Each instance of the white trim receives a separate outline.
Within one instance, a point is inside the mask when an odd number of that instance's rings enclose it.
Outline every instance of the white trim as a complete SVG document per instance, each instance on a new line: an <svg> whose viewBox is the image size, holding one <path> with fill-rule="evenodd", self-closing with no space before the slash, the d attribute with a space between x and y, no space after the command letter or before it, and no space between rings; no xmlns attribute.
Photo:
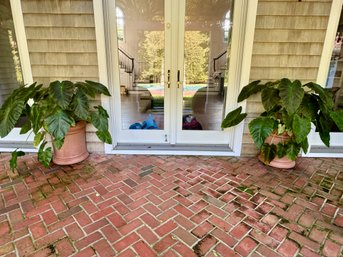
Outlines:
<svg viewBox="0 0 343 257"><path fill-rule="evenodd" d="M25 84L32 84L33 82L32 72L31 67L28 48L25 28L24 24L22 8L21 7L21 1L19 0L10 0L12 14L15 30L16 37L18 48L23 78Z"/></svg>
<svg viewBox="0 0 343 257"><path fill-rule="evenodd" d="M115 149L110 153L117 154L130 154L141 155L145 155L149 154L150 155L185 155L206 156L237 156L234 152L230 151L187 151L179 150L175 151L163 150L162 151L158 150L151 150L147 151L137 150L115 150Z"/></svg>
<svg viewBox="0 0 343 257"><path fill-rule="evenodd" d="M104 19L104 15L103 2L101 1L93 0L94 19L95 25L96 40L97 52L98 64L99 78L99 82L107 86L112 94L113 91L112 88L108 83L108 75L106 53L105 30ZM111 97L103 96L102 94L101 99L101 103L104 108L111 114L113 110L113 104L111 104ZM109 129L112 135L114 135L114 127L113 125L115 121L115 117L112 115L110 115L109 125ZM114 145L108 144L104 144L104 152L106 153L112 150L115 144Z"/></svg>
<svg viewBox="0 0 343 257"><path fill-rule="evenodd" d="M324 43L317 77L317 83L325 87L326 82L328 74L330 63L332 53L334 44L333 43L335 39L338 25L342 9L343 0L333 0L329 18L328 23L327 30Z"/></svg>
<svg viewBox="0 0 343 257"><path fill-rule="evenodd" d="M252 55L253 48L255 27L257 11L258 0L246 0L242 2L242 9L240 14L245 16L239 20L245 24L239 27L244 29L244 31L240 31L240 42L244 42L244 44L240 51L242 51L238 57L242 59L241 63L238 62L241 66L239 70L240 75L234 83L235 87L234 88L235 90L232 98L235 104L231 104L227 101L226 111L229 107L232 108L236 108L237 106L236 100L238 96L240 91L245 85L249 83ZM244 122L232 129L231 137L232 147L234 153L238 156L240 156L242 147L244 127ZM246 108L246 100L241 104L239 104L243 109L244 112ZM237 59L235 62L237 66ZM235 4L238 2L236 0ZM244 38L242 41L242 36ZM247 8L247 11L244 9Z"/></svg>
<svg viewBox="0 0 343 257"><path fill-rule="evenodd" d="M335 39L338 25L342 10L343 0L333 0L332 3L325 39L323 46L322 54L320 62L319 67L316 83L325 87L327 79L330 63L332 53L334 44L333 43ZM322 152L311 153L311 147L324 147L325 145L321 140L318 132L315 132L313 127L309 136L309 152L306 154L303 153L302 156L307 157L343 157L343 153L333 153L325 152L325 150ZM333 141L337 142L339 143L333 146L338 146L342 145L343 139L342 141L343 133L330 133L331 141L331 146ZM327 149L326 147L322 149Z"/></svg>

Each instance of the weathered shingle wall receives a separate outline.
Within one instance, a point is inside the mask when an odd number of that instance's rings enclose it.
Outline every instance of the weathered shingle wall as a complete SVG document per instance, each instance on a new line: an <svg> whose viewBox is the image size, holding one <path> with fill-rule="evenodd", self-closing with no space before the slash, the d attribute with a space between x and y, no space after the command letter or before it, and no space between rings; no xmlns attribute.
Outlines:
<svg viewBox="0 0 343 257"><path fill-rule="evenodd" d="M24 21L33 76L34 81L45 84L55 80L69 80L76 81L91 80L98 81L98 67L96 41L93 5L93 0L22 0L22 6ZM88 125L87 130L88 151L103 151L103 145L97 138L92 127Z"/></svg>
<svg viewBox="0 0 343 257"><path fill-rule="evenodd" d="M259 0L258 6L252 60L250 76L250 80L276 80L287 76L290 80L298 79L304 82L316 80L325 36L328 23L329 14L331 9L332 0L302 0L301 2L293 0ZM258 116L263 109L260 101L260 97L257 96L247 101L248 118L246 121L244 133L242 155L253 155L257 153L256 148L248 131L247 125L252 118Z"/></svg>

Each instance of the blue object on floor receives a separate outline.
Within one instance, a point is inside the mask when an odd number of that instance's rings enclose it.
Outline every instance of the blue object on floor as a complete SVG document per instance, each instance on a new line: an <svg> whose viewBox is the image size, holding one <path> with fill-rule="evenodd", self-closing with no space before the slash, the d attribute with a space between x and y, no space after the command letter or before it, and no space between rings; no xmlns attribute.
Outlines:
<svg viewBox="0 0 343 257"><path fill-rule="evenodd" d="M135 123L131 125L130 125L129 129L142 129L142 125L139 123Z"/></svg>
<svg viewBox="0 0 343 257"><path fill-rule="evenodd" d="M149 116L147 120L143 121L142 125L142 129L159 129L154 119L153 118L153 117L150 113Z"/></svg>

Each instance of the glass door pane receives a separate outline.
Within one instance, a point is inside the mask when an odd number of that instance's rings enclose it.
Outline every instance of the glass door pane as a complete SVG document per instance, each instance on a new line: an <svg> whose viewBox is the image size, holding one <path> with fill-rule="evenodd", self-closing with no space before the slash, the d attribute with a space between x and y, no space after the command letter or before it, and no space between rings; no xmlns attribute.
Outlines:
<svg viewBox="0 0 343 257"><path fill-rule="evenodd" d="M223 118L224 112L228 78L228 67L230 52L233 10L233 0L221 0L215 1L205 0L186 0L184 46L184 72L178 72L184 74L184 78L177 78L183 82L182 130L202 130L221 131L221 122Z"/></svg>
<svg viewBox="0 0 343 257"><path fill-rule="evenodd" d="M164 8L164 0L132 0L134 1L116 0L116 6L118 49L120 73L121 113L121 130L139 129L140 130L151 129L164 130L164 105L165 99L164 76L165 57Z"/></svg>
<svg viewBox="0 0 343 257"><path fill-rule="evenodd" d="M17 44L11 8L9 0L5 0L0 3L0 66L0 107L12 91L20 86L24 85L21 66ZM20 127L24 123L25 117L22 117L17 124L16 127Z"/></svg>

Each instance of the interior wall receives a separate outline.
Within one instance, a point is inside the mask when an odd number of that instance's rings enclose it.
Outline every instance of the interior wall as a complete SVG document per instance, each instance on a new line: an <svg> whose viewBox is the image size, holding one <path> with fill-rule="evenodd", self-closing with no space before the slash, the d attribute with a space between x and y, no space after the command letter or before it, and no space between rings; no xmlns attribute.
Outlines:
<svg viewBox="0 0 343 257"><path fill-rule="evenodd" d="M250 80L262 80L264 81L280 79L285 77L292 80L297 79L303 82L316 81L322 50L328 23L332 0L304 0L300 1L290 0L259 0L257 13L252 60L250 75ZM242 151L242 155L248 156L257 154L257 150L249 133L247 124L255 117L259 115L263 109L259 95L247 101L247 106L248 118L246 119L244 133Z"/></svg>

